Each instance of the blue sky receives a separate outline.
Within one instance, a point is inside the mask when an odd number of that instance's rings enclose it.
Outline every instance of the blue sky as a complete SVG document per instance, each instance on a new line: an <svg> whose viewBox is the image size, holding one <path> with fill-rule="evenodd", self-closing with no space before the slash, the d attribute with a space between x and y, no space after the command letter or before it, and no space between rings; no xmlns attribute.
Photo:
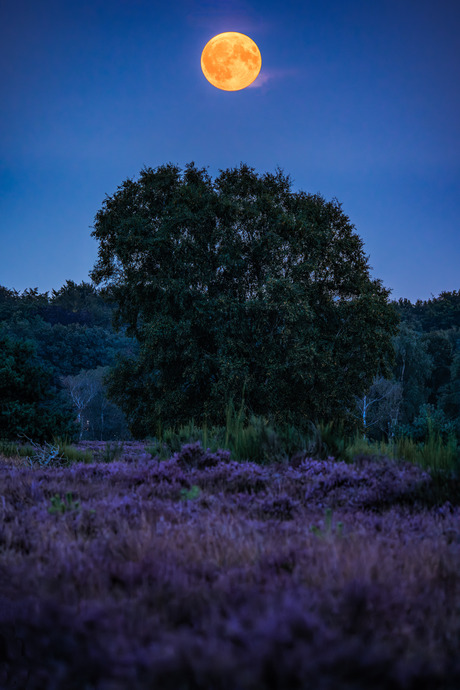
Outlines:
<svg viewBox="0 0 460 690"><path fill-rule="evenodd" d="M283 2L230 0L161 2L138 0L3 0L0 10L0 285L19 290L35 286L42 292L60 288L67 280L88 281L99 247L90 230L106 194L112 195L125 178L136 178L144 166L154 167L171 162L183 167L192 160L215 177L220 170L246 163L261 173L280 167L293 178L293 188L338 199L363 241L373 277L392 290L390 299L425 299L460 288L460 3L455 0L308 0ZM226 30L244 32L256 42L263 56L261 74L250 88L235 92L220 91L206 81L200 67L201 50L211 37Z"/></svg>

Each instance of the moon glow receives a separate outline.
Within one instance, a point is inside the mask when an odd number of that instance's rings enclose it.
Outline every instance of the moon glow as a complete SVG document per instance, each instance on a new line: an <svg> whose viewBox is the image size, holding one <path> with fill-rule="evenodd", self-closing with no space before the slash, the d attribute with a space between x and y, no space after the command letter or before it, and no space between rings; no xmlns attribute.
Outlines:
<svg viewBox="0 0 460 690"><path fill-rule="evenodd" d="M201 57L201 67L204 75L209 82L218 89L229 91L234 91L243 89L250 85L257 77L261 68L261 55L256 43L246 35L236 32L226 32L214 36L204 47Z"/></svg>

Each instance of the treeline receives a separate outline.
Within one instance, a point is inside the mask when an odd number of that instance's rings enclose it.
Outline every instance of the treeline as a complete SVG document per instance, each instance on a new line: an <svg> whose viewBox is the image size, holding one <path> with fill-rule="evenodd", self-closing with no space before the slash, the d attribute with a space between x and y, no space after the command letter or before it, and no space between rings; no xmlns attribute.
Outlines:
<svg viewBox="0 0 460 690"><path fill-rule="evenodd" d="M108 294L85 282L77 284L69 280L61 289L50 294L27 288L22 294L0 286L0 438L16 439L23 434L41 441L50 439L54 435L67 435L73 438L110 440L131 438L125 415L108 397L104 379L119 358L137 356L139 349L137 340L127 336L123 327L116 331L112 324L115 304ZM419 441L427 439L428 419L445 440L452 432L460 441L460 291L441 292L439 297L413 304L407 299L391 302L401 317L399 332L392 340L395 352L395 362L391 378L376 377L366 396L349 402L358 427L370 440L386 440L397 435L407 435Z"/></svg>
<svg viewBox="0 0 460 690"><path fill-rule="evenodd" d="M77 284L70 280L59 290L40 294L37 289L27 289L22 294L0 286L0 438L15 439L23 434L41 441L51 439L53 435L87 439L105 440L130 437L125 418L120 409L107 399L103 378L119 356L136 355L138 348L136 340L126 336L123 328L117 334L112 327L113 304L89 283Z"/></svg>
<svg viewBox="0 0 460 690"><path fill-rule="evenodd" d="M368 437L373 440L388 440L395 436L408 436L419 442L427 440L429 419L434 429L446 442L450 434L455 434L460 441L460 291L445 292L427 301L418 300L414 305L407 298L391 302L399 314L401 321L398 334L392 340L395 353L395 362L391 378L375 377L374 382L366 396L356 401L355 415L359 417Z"/></svg>

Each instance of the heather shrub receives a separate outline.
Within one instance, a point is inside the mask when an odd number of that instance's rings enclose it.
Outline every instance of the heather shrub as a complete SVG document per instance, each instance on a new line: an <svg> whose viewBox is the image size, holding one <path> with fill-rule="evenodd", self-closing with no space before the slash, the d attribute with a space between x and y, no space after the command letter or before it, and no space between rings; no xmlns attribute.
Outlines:
<svg viewBox="0 0 460 690"><path fill-rule="evenodd" d="M337 521L334 527L332 525L332 518L333 512L330 508L326 508L324 514L323 526L323 530L316 525L310 525L310 531L316 536L320 538L325 537L330 537L333 533L335 528L337 536L341 537L343 532L343 521Z"/></svg>
<svg viewBox="0 0 460 690"><path fill-rule="evenodd" d="M221 462L230 462L230 452L225 450L219 450L213 453L208 450L204 451L199 440L195 443L191 443L183 445L179 452L175 453L173 457L181 467L188 469L194 468L201 469L209 467L214 467Z"/></svg>
<svg viewBox="0 0 460 690"><path fill-rule="evenodd" d="M289 494L305 504L326 505L330 507L349 506L358 508L380 509L384 506L398 501L405 496L414 496L420 486L431 481L430 475L408 463L401 465L387 459L376 464L367 458L362 458L360 464L352 465L342 462L331 462L316 460L310 458L303 461L298 468L287 468L285 475L285 487Z"/></svg>
<svg viewBox="0 0 460 690"><path fill-rule="evenodd" d="M113 444L106 441L91 441L85 440L79 442L79 446L91 455L95 462L112 463L123 457L123 462L133 462L137 460L139 456L146 456L146 450L145 443L141 441L124 441L120 443L117 441Z"/></svg>
<svg viewBox="0 0 460 690"><path fill-rule="evenodd" d="M290 496L286 494L268 497L259 502L257 510L257 514L263 519L290 520L294 518L298 505Z"/></svg>
<svg viewBox="0 0 460 690"><path fill-rule="evenodd" d="M403 500L418 482L433 483L431 474L410 463L384 458L358 457L356 464L307 458L297 468L281 464L266 466L232 460L229 449L212 453L198 442L186 444L172 457L159 463L138 444L128 444L122 457L109 463L74 463L66 467L0 467L0 539L3 547L0 574L0 687L63 689L198 688L209 690L266 690L308 687L391 690L418 688L453 690L460 684L458 644L460 509L446 503L430 511ZM83 445L87 447L104 452L103 444Z"/></svg>
<svg viewBox="0 0 460 690"><path fill-rule="evenodd" d="M457 476L451 476L443 471L430 470L431 481L428 483L424 483L417 487L416 492L417 500L427 509L446 504L460 506L460 478Z"/></svg>
<svg viewBox="0 0 460 690"><path fill-rule="evenodd" d="M250 462L243 462L224 460L212 467L207 467L200 472L194 473L195 481L203 488L212 489L213 491L220 490L226 493L238 493L240 492L254 494L264 490L269 479L269 474L260 465Z"/></svg>

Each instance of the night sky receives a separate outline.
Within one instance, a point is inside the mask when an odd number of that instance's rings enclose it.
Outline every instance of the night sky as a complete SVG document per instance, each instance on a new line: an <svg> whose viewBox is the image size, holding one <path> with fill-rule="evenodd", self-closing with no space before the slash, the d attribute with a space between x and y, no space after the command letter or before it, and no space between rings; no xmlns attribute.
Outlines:
<svg viewBox="0 0 460 690"><path fill-rule="evenodd" d="M460 2L456 0L358 0L244 1L67 0L1 0L0 11L0 285L20 291L33 286L44 292L60 288L67 279L90 282L88 274L97 259L98 242L90 235L96 211L127 177L137 179L141 168L173 163L183 168L191 160L215 177L220 170L246 163L260 174L280 168L293 179L293 188L339 200L364 243L373 278L380 278L392 292L389 299L427 300L443 291L460 290ZM231 93L214 88L204 77L200 65L201 50L211 37L225 31L237 31L252 37L262 54L262 70L251 87Z"/></svg>

